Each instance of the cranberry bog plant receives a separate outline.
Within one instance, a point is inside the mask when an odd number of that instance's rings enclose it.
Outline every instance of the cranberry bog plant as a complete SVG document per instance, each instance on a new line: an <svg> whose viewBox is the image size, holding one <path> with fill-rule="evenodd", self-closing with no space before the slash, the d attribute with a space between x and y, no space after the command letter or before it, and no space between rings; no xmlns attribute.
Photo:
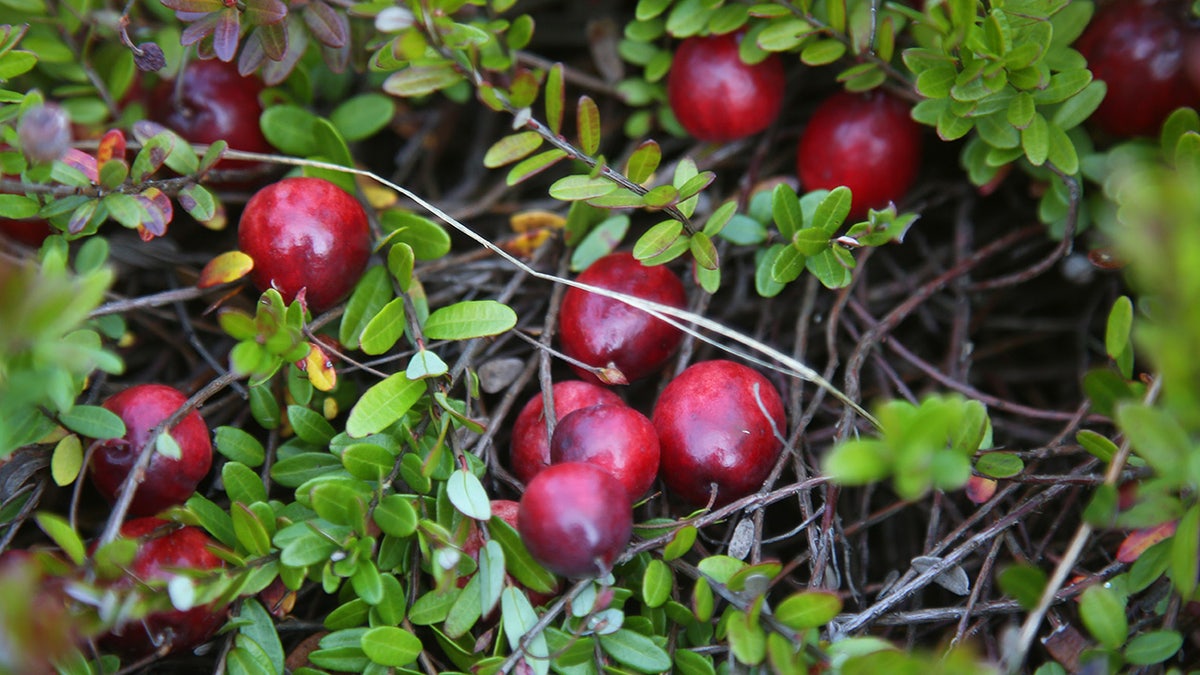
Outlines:
<svg viewBox="0 0 1200 675"><path fill-rule="evenodd" d="M1184 673L1200 665L1200 358L1200 114L1200 45L1191 3L1165 1L1101 22L1120 3L1056 0L516 2L512 0L3 0L0 16L0 673L399 673ZM714 359L750 366L781 394L785 424L772 421L756 384L738 414L763 417L781 450L749 492L700 504L673 493L663 475L633 504L630 542L574 578L545 570L493 503L523 495L508 453L516 414L534 396L553 414L553 383L591 376L645 416L677 373ZM237 246L242 208L259 189L293 175L323 179L361 204L370 224L370 260L362 274L337 271L340 240L282 270L305 290L253 287L255 259ZM837 139L806 136L814 110L841 92L892 97L920 127L919 153L854 141L916 180L895 201L852 212L850 187L806 187L796 175L797 147L831 147ZM733 34L742 62L783 64L783 106L763 130L716 142L690 138L666 90L675 51L689 37ZM568 287L632 306L684 334L663 365L641 379L563 354L559 314ZM156 514L166 523L148 534L120 535L154 456L180 457L173 425L196 412L212 433L213 466L196 488ZM1171 100L1142 136L1122 137L1092 118L1104 101L1138 98L1157 111L1156 88L1130 92L1113 53L1086 30L1154 17L1131 33L1152 51ZM88 478L98 447L127 442L123 420L100 404L116 393L150 382L178 388L188 401L131 449L131 470L108 502ZM683 307L576 281L593 261L618 251L684 279ZM240 128L212 142L148 118L166 96L194 107L226 102ZM185 527L204 532L206 563L140 573L139 550ZM187 631L146 617L186 616L200 607L219 617L221 629L197 647ZM206 59L234 66L245 83L213 88L177 75ZM852 153L817 153L864 181L896 182L887 170L860 171ZM330 306L308 306L331 276L352 290ZM740 108L719 95L701 102L718 121ZM1111 83L1095 77L1081 43L1102 57ZM150 639L139 652L105 647L142 632ZM628 499L611 499L612 517L625 518ZM237 145L260 134L274 151ZM555 414L537 418L549 438Z"/></svg>

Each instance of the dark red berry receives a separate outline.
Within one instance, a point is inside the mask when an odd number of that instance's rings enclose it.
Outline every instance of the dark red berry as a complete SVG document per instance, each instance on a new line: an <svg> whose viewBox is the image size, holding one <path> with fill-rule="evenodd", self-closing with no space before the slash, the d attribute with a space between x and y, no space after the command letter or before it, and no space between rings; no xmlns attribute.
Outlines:
<svg viewBox="0 0 1200 675"><path fill-rule="evenodd" d="M293 177L283 179L260 190L247 203L241 217L238 234L239 248L255 261L251 279L260 290L276 287L286 302L290 302L305 288L308 306L315 312L324 311L347 296L364 272L371 252L370 231L365 211L357 200L335 184L321 178Z"/></svg>
<svg viewBox="0 0 1200 675"><path fill-rule="evenodd" d="M659 369L680 344L684 333L669 324L621 301L573 287L565 293L560 312L559 336L563 352L568 356L595 367L615 367L630 381L646 377ZM581 283L618 292L681 309L687 302L681 279L664 266L644 266L630 254L622 252L605 256L592 263L577 279ZM588 370L572 366L584 380L600 383L599 379Z"/></svg>
<svg viewBox="0 0 1200 675"><path fill-rule="evenodd" d="M785 76L782 62L778 55L772 54L762 61L753 65L745 63L739 55L739 44L744 34L740 32L687 38L676 49L667 80L667 90L670 107L679 123L695 138L706 141L725 142L741 138L763 131L776 119L782 107L785 87Z"/></svg>
<svg viewBox="0 0 1200 675"><path fill-rule="evenodd" d="M706 505L709 501L712 490L716 489L715 505L720 506L758 490L778 459L783 445L777 434L786 433L786 421L782 401L775 387L756 370L725 359L695 363L683 371L664 388L655 405L651 419L658 433L661 446L660 476L671 491L692 505Z"/></svg>
<svg viewBox="0 0 1200 675"><path fill-rule="evenodd" d="M601 467L622 482L631 499L636 499L648 491L658 473L660 452L659 441L653 424L641 413L624 405L597 405L575 410L559 420L551 441L550 455L552 464L576 461L587 462Z"/></svg>
<svg viewBox="0 0 1200 675"><path fill-rule="evenodd" d="M187 399L183 393L167 385L143 384L130 387L110 397L103 403L103 407L118 415L127 427L125 437L101 443L92 456L90 475L99 492L110 501L116 501L117 492L132 468L154 429L183 406ZM209 429L199 414L193 410L168 432L180 449L180 459L175 459L155 450L142 481L138 486L129 510L131 515L153 515L171 506L182 504L193 494L198 484L208 473L213 458Z"/></svg>
<svg viewBox="0 0 1200 675"><path fill-rule="evenodd" d="M131 587L136 583L168 580L182 571L215 569L222 566L222 561L207 548L214 542L198 527L175 528L166 521L155 518L140 518L125 523L121 529L122 536L129 538L143 538L127 574L117 582L118 586ZM199 645L212 637L225 621L227 608L204 605L185 610L171 610L154 613L116 629L100 640L102 649L132 658L145 655L164 648L168 651L184 650Z"/></svg>
<svg viewBox="0 0 1200 675"><path fill-rule="evenodd" d="M629 498L622 484L608 472L589 463L568 462L550 466L535 477L529 484L520 501L518 517L518 531L530 554L547 569L562 576L575 578L600 576L609 572L615 560L628 543L632 532L632 515Z"/></svg>
<svg viewBox="0 0 1200 675"><path fill-rule="evenodd" d="M884 92L877 90L866 94L840 92L825 100L814 112L803 132L797 153L797 171L802 187L807 191L847 186L852 194L851 219L862 219L870 209L878 209L902 198L917 178L921 157L921 128L911 117L908 104Z"/></svg>
<svg viewBox="0 0 1200 675"><path fill-rule="evenodd" d="M550 435L544 418L544 396L539 392L526 403L517 416L512 432L510 465L513 472L522 482L527 483L539 472L550 464ZM555 420L560 421L569 413L578 409L600 404L613 405L623 405L621 398L611 391L598 385L578 380L567 380L554 383L553 392Z"/></svg>
<svg viewBox="0 0 1200 675"><path fill-rule="evenodd" d="M1101 131L1119 137L1156 135L1169 113L1180 106L1200 106L1200 90L1187 75L1188 44L1198 39L1198 32L1185 24L1183 3L1137 0L1122 0L1101 5L1074 46L1087 60L1094 77L1108 85L1105 98L1089 119L1089 124Z"/></svg>

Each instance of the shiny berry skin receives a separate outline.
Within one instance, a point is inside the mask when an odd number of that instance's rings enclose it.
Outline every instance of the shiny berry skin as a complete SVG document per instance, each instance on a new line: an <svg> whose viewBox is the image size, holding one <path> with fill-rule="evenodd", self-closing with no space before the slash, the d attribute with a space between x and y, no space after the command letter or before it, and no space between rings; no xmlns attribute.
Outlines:
<svg viewBox="0 0 1200 675"><path fill-rule="evenodd" d="M1186 8L1184 3L1148 2L1141 0L1123 0L1099 6L1087 27L1074 46L1086 59L1095 79L1106 82L1107 92L1103 101L1089 119L1089 124L1098 130L1119 137L1157 135L1164 120L1176 107L1200 105L1200 91L1188 77L1186 64L1188 43L1197 39L1197 32L1185 24Z"/></svg>
<svg viewBox="0 0 1200 675"><path fill-rule="evenodd" d="M189 142L203 144L225 139L230 149L269 154L274 151L262 133L259 122L263 109L259 96L265 86L256 76L244 77L238 73L236 64L211 59L189 61L182 72L182 82L177 86L177 80L164 80L154 89L147 102L149 118L172 129ZM217 169L257 169L263 163L240 160L221 160ZM243 184L230 184L229 187L248 187ZM177 88L180 96L176 98Z"/></svg>
<svg viewBox="0 0 1200 675"><path fill-rule="evenodd" d="M606 471L589 463L568 462L549 466L530 482L521 498L518 514L518 532L533 558L550 571L561 576L575 578L600 576L609 572L615 560L628 543L632 533L632 513L628 495L620 482Z"/></svg>
<svg viewBox="0 0 1200 675"><path fill-rule="evenodd" d="M866 94L840 92L823 101L814 112L803 132L797 154L797 171L803 190L831 189L844 185L852 191L851 219L865 218L869 209L878 209L902 198L915 181L920 165L922 140L920 126L911 119L908 103L876 89Z"/></svg>
<svg viewBox="0 0 1200 675"><path fill-rule="evenodd" d="M357 200L332 182L314 177L292 177L275 182L256 193L246 205L240 220L238 233L239 249L255 260L250 280L262 291L275 287L287 302L291 302L303 287L306 291L306 302L313 312L324 311L346 297L363 274L371 252L370 232L366 212Z"/></svg>
<svg viewBox="0 0 1200 675"><path fill-rule="evenodd" d="M751 65L741 60L738 46L743 36L740 32L687 38L676 49L667 80L667 91L670 108L681 125L694 137L702 141L723 142L735 140L763 131L777 118L782 107L785 88L785 75L782 61L777 54L772 54L759 63Z"/></svg>
<svg viewBox="0 0 1200 675"><path fill-rule="evenodd" d="M606 470L623 483L631 499L637 499L649 490L658 472L660 455L659 440L653 424L641 413L627 406L597 405L573 411L559 420L551 440L550 455L552 464L575 461L588 462Z"/></svg>
<svg viewBox="0 0 1200 675"><path fill-rule="evenodd" d="M130 387L108 398L102 406L122 418L127 431L123 438L106 441L99 445L92 457L90 475L98 491L109 501L117 500L117 493L154 429L183 406L188 398L175 388L160 384L143 384ZM180 448L180 459L174 459L155 451L132 500L129 513L136 516L153 515L171 506L182 504L193 494L198 484L208 473L212 460L212 449L209 429L199 414L193 409L169 432Z"/></svg>
<svg viewBox="0 0 1200 675"><path fill-rule="evenodd" d="M565 293L560 311L559 336L562 349L566 355L592 366L602 367L615 366L630 382L645 377L660 369L682 341L683 333L669 324L621 301L572 287ZM680 278L664 266L644 266L628 252L609 254L597 260L576 278L578 282L679 308L686 306L686 295ZM585 380L601 383L590 371L573 366L577 374Z"/></svg>
<svg viewBox="0 0 1200 675"><path fill-rule="evenodd" d="M155 518L141 518L126 522L121 529L122 536L129 538L151 537L141 542L126 575L118 581L118 585L132 587L137 581L168 580L175 576L176 570L210 570L222 567L222 561L207 548L214 542L202 529L189 526L175 529L166 521ZM225 622L226 609L207 605L183 611L173 610L153 613L140 620L133 621L101 638L101 649L133 658L149 654L169 643L169 652L192 648L210 639Z"/></svg>
<svg viewBox="0 0 1200 675"><path fill-rule="evenodd" d="M512 471L522 482L527 483L539 472L550 464L550 436L545 422L543 394L539 392L526 403L519 413L514 424L511 441L510 464ZM552 388L556 423L575 410L600 404L624 406L622 399L615 393L599 385L579 380L566 380L555 383Z"/></svg>
<svg viewBox="0 0 1200 675"><path fill-rule="evenodd" d="M685 369L665 387L655 404L651 418L661 443L660 476L669 489L691 505L700 506L708 503L712 485L717 487L715 506L721 506L758 490L778 459L783 446L774 433L786 434L786 421L782 401L775 387L756 370L732 361L714 360L696 363Z"/></svg>

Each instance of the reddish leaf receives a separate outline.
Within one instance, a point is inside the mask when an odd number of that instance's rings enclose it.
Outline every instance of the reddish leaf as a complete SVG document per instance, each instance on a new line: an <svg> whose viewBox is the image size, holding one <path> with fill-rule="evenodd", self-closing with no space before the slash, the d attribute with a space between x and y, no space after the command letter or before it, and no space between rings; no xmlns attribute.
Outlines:
<svg viewBox="0 0 1200 675"><path fill-rule="evenodd" d="M169 221L167 214L160 210L153 200L139 194L133 197L146 210L147 216L138 226L138 232L143 241L148 241L166 234Z"/></svg>
<svg viewBox="0 0 1200 675"><path fill-rule="evenodd" d="M1116 555L1118 561L1124 563L1131 563L1138 559L1148 548L1174 535L1178 524L1177 520L1160 524L1156 526L1137 530L1128 535L1121 544Z"/></svg>
<svg viewBox="0 0 1200 675"><path fill-rule="evenodd" d="M288 51L288 22L278 22L278 23L260 26L256 28L252 35L257 36L258 46L266 57L274 61L280 61Z"/></svg>
<svg viewBox="0 0 1200 675"><path fill-rule="evenodd" d="M303 19L314 37L323 44L332 47L340 47L346 44L348 38L349 28L345 15L336 11L324 2L315 1L303 9Z"/></svg>
<svg viewBox="0 0 1200 675"><path fill-rule="evenodd" d="M213 34L213 49L219 59L224 62L231 62L236 54L240 30L239 19L240 15L236 8L231 7L217 14L219 18Z"/></svg>
<svg viewBox="0 0 1200 675"><path fill-rule="evenodd" d="M173 206L169 197L158 188L154 187L150 187L142 191L141 196L149 201L151 208L161 213L166 223L172 222L173 218Z"/></svg>
<svg viewBox="0 0 1200 675"><path fill-rule="evenodd" d="M99 179L98 174L98 166L96 158L76 148L70 148L61 159L62 162L80 171L93 183L98 183Z"/></svg>
<svg viewBox="0 0 1200 675"><path fill-rule="evenodd" d="M980 504L986 503L995 494L997 487L997 481L986 477L972 475L968 481L966 488L966 495L973 503Z"/></svg>
<svg viewBox="0 0 1200 675"><path fill-rule="evenodd" d="M215 30L220 16L220 12L212 12L199 17L188 25L183 31L180 37L180 44L186 46L194 44L199 42L204 38L212 34ZM184 21L183 17L179 17Z"/></svg>
<svg viewBox="0 0 1200 675"><path fill-rule="evenodd" d="M210 260L202 270L196 287L203 289L241 279L252 271L254 263L251 257L240 251L236 250L223 253Z"/></svg>
<svg viewBox="0 0 1200 675"><path fill-rule="evenodd" d="M126 140L123 132L118 129L112 129L105 133L101 139L97 150L96 159L97 165L102 165L111 159L124 159L126 154Z"/></svg>
<svg viewBox="0 0 1200 675"><path fill-rule="evenodd" d="M301 22L294 20L289 20L274 25L286 25L286 50L279 60L271 60L263 66L261 73L264 83L268 86L274 86L282 82L292 71L306 50L309 41L307 32L300 27Z"/></svg>
<svg viewBox="0 0 1200 675"><path fill-rule="evenodd" d="M253 25L264 25L278 23L287 17L287 6L279 0L246 0L244 13L246 20Z"/></svg>

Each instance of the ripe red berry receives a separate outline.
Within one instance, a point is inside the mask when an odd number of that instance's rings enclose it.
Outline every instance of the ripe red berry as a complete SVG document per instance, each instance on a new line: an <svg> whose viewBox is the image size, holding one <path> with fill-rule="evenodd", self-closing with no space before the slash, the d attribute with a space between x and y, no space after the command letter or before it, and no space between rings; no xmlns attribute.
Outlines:
<svg viewBox="0 0 1200 675"><path fill-rule="evenodd" d="M797 172L803 188L809 191L847 186L852 194L851 219L865 218L869 209L878 209L902 198L917 178L921 157L921 128L911 117L909 105L880 90L864 94L840 92L823 101L814 112L803 132L797 153Z"/></svg>
<svg viewBox="0 0 1200 675"><path fill-rule="evenodd" d="M630 381L646 377L660 368L680 344L684 333L669 324L621 301L573 287L565 293L560 312L559 336L563 352L568 356L593 366L616 368ZM679 308L686 305L686 297L681 280L665 266L645 266L630 254L622 252L605 256L592 263L578 278L579 282ZM599 379L588 370L572 366L584 380L600 383Z"/></svg>
<svg viewBox="0 0 1200 675"><path fill-rule="evenodd" d="M499 518L515 529L518 527L519 502L510 500L490 500L492 515ZM486 543L481 529L472 523L471 529L463 545L463 553L470 557L477 562L479 557L479 552ZM557 592L547 594L532 591L517 582L511 576L505 575L507 579L525 592L531 603L535 606L540 606L544 605L557 596ZM463 576L458 581L458 587L464 587L469 580L469 576ZM495 618L489 615L488 620Z"/></svg>
<svg viewBox="0 0 1200 675"><path fill-rule="evenodd" d="M550 436L545 422L543 397L541 391L526 403L517 416L512 432L510 465L513 472L522 482L527 483L538 473L550 464ZM611 391L598 385L578 380L568 380L555 383L552 389L556 422L561 420L572 411L599 404L614 405L625 405L620 397Z"/></svg>
<svg viewBox="0 0 1200 675"><path fill-rule="evenodd" d="M53 228L46 220L38 218L31 219L0 219L0 234L26 245L35 248L40 247L44 240L54 232Z"/></svg>
<svg viewBox="0 0 1200 675"><path fill-rule="evenodd" d="M244 77L239 74L236 64L212 59L188 61L179 79L160 82L148 99L148 118L172 129L189 142L203 144L225 139L230 149L254 152L269 153L274 151L261 131L259 120L264 110L259 98L264 86L256 76ZM261 168L262 163L237 160L223 160L216 168L249 170ZM227 185L238 188L251 187L239 182Z"/></svg>
<svg viewBox="0 0 1200 675"><path fill-rule="evenodd" d="M629 498L622 484L608 472L589 463L568 462L553 465L540 473L530 482L519 503L518 529L522 539L533 558L550 571L565 577L594 577L608 573L617 557L629 541L632 531L632 515Z"/></svg>
<svg viewBox="0 0 1200 675"><path fill-rule="evenodd" d="M107 500L116 501L118 490L135 463L152 430L182 407L188 397L171 386L157 384L144 384L130 387L108 398L102 406L120 417L126 426L124 438L109 440L99 445L92 457L90 474L97 489ZM133 515L153 515L168 507L184 503L192 494L211 466L212 450L209 429L199 414L193 410L168 431L180 449L180 459L174 459L155 450L142 481L138 486L128 511Z"/></svg>
<svg viewBox="0 0 1200 675"><path fill-rule="evenodd" d="M744 35L740 32L700 37L688 37L677 47L666 82L670 107L680 124L695 138L706 141L725 142L738 139L763 131L776 119L782 107L785 87L785 76L782 62L778 55L772 54L762 61L753 65L745 63L739 55L739 44Z"/></svg>
<svg viewBox="0 0 1200 675"><path fill-rule="evenodd" d="M653 483L658 471L660 453L659 440L653 424L641 413L624 405L597 405L572 411L561 419L556 427L551 441L550 454L552 464L577 461L590 463L604 469L621 481L631 499L636 499L647 492Z"/></svg>
<svg viewBox="0 0 1200 675"><path fill-rule="evenodd" d="M670 490L692 505L707 505L713 487L717 489L715 505L723 505L758 490L780 455L782 443L776 435L786 433L786 421L782 401L775 387L756 370L724 359L695 363L683 371L664 388L655 405L651 419L658 433L661 445L660 476Z"/></svg>
<svg viewBox="0 0 1200 675"><path fill-rule="evenodd" d="M1092 115L1089 123L1099 130L1120 137L1156 135L1168 114L1179 106L1200 106L1200 89L1187 77L1187 44L1198 39L1198 32L1185 24L1185 4L1139 0L1124 0L1101 5L1074 46L1086 59L1095 78L1106 83L1107 92L1103 101Z"/></svg>
<svg viewBox="0 0 1200 675"><path fill-rule="evenodd" d="M129 538L149 537L140 543L127 574L116 583L131 588L135 583L168 580L183 570L211 570L222 566L222 561L207 548L213 542L201 529L189 526L167 531L169 522L155 518L140 518L125 523L121 529L122 536ZM225 622L226 608L206 605L185 610L172 610L157 612L118 628L101 639L102 648L131 658L148 654L168 645L168 651L187 649L207 641Z"/></svg>
<svg viewBox="0 0 1200 675"><path fill-rule="evenodd" d="M365 270L371 251L370 233L366 213L358 201L335 184L321 178L293 177L283 179L260 190L247 203L241 217L238 234L239 248L255 261L251 279L260 290L276 288L287 302L291 302L301 289L305 289L308 306L316 313L328 309L348 295Z"/></svg>

